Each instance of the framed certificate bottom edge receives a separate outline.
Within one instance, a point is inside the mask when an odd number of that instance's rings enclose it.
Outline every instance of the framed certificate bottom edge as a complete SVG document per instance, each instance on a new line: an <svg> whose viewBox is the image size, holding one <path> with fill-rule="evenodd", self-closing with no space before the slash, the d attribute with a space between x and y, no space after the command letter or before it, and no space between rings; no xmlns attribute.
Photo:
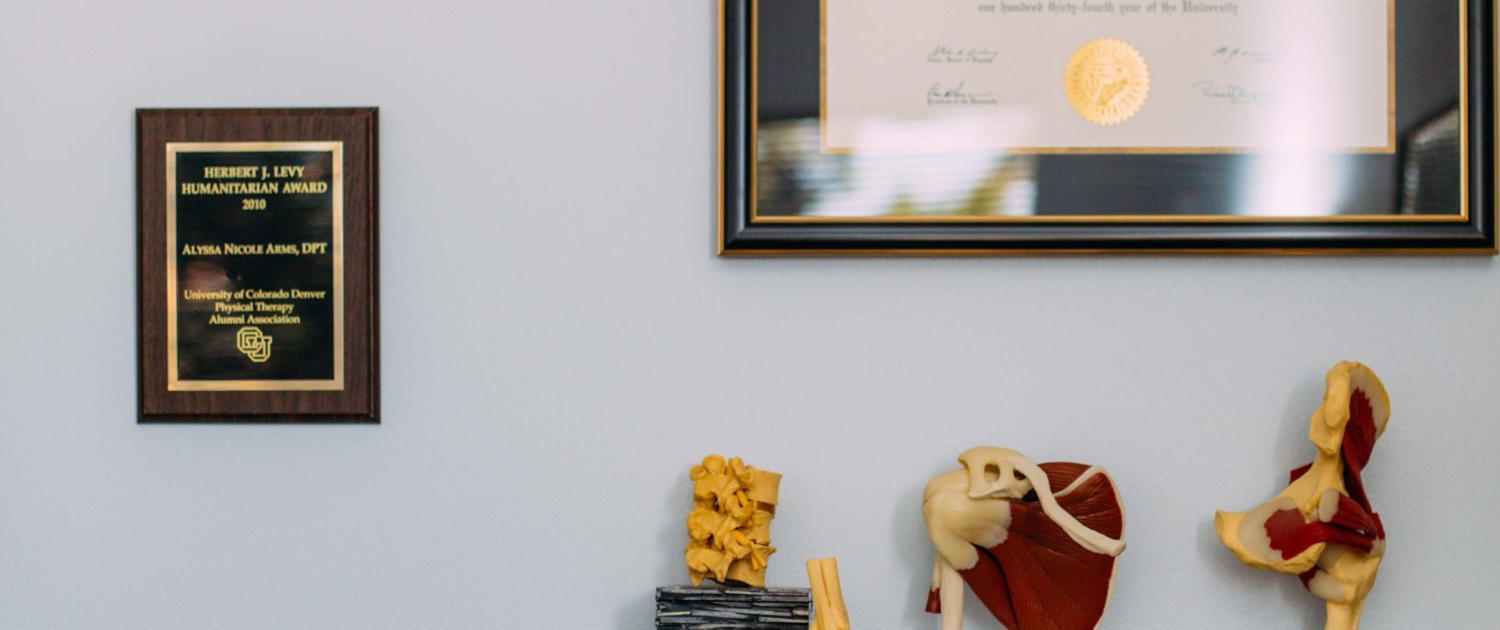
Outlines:
<svg viewBox="0 0 1500 630"><path fill-rule="evenodd" d="M1356 256L1379 255L1442 256L1464 255L1493 256L1500 252L1496 198L1496 147L1497 143L1495 70L1496 32L1495 0L1463 0L1469 16L1463 38L1463 103L1464 121L1462 161L1463 216L1357 215L1308 219L1233 217L1218 218L1154 216L1093 220L1083 217L1037 217L1020 221L926 218L916 221L898 219L759 217L755 211L758 117L757 4L756 0L720 0L719 181L717 253L725 257L809 256L882 256L1159 255Z"/></svg>

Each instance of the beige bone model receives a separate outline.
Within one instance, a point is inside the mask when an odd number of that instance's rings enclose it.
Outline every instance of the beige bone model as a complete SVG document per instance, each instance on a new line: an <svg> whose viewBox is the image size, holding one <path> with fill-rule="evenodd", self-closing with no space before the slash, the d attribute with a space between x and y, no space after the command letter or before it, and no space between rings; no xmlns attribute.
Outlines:
<svg viewBox="0 0 1500 630"><path fill-rule="evenodd" d="M836 558L808 560L806 563L814 605L814 616L808 628L810 630L850 630L848 614L843 597Z"/></svg>
<svg viewBox="0 0 1500 630"><path fill-rule="evenodd" d="M923 513L932 543L937 551L927 611L940 614L942 630L962 630L965 584L1003 625L1012 630L1093 630L1102 618L1113 583L1116 557L1123 553L1123 509L1112 481L1102 467L1063 463L1036 464L1022 454L1002 448L982 447L968 450L958 458L963 467L931 479L924 492Z"/></svg>
<svg viewBox="0 0 1500 630"><path fill-rule="evenodd" d="M1345 362L1327 373L1327 389L1321 405L1312 417L1309 437L1317 447L1316 459L1310 466L1294 471L1291 486L1270 501L1245 513L1217 512L1215 530L1225 545L1244 563L1255 568L1298 575L1311 593L1327 601L1327 630L1357 630L1365 599L1373 586L1385 549L1385 532L1365 493L1361 473L1379 437L1383 434L1390 416L1389 397L1377 376L1364 365Z"/></svg>

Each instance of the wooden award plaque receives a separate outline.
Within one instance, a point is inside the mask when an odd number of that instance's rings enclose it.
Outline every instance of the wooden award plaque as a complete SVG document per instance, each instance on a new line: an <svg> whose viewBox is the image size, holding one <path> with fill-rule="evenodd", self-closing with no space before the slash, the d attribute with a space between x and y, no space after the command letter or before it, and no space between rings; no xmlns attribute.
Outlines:
<svg viewBox="0 0 1500 630"><path fill-rule="evenodd" d="M145 109L137 111L139 423L379 423L378 228L378 110L364 109Z"/></svg>

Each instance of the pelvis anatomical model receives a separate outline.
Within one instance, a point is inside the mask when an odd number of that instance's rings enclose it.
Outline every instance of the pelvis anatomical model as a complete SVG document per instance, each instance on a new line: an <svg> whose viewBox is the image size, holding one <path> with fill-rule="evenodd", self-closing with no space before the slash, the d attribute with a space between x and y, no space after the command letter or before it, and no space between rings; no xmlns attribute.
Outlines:
<svg viewBox="0 0 1500 630"><path fill-rule="evenodd" d="M1310 437L1319 450L1313 463L1291 472L1291 486L1270 501L1246 513L1217 513L1215 528L1222 542L1248 566L1299 576L1307 590L1327 601L1327 630L1356 630L1365 599L1373 584L1385 549L1385 532L1365 492L1361 472L1370 459L1375 442L1385 430L1390 414L1389 398L1377 376L1364 365L1345 362L1327 373L1327 389L1321 405L1312 417Z"/></svg>
<svg viewBox="0 0 1500 630"><path fill-rule="evenodd" d="M945 473L928 482L924 494L923 515L937 553L927 611L942 614L942 630L961 630L965 582L989 611L1010 630L1089 630L1096 628L1105 610L1113 584L1118 554L1123 552L1124 509L1112 480L1102 468L1070 463L1035 464L1021 454L1001 448L981 447L964 452L958 460L965 467Z"/></svg>

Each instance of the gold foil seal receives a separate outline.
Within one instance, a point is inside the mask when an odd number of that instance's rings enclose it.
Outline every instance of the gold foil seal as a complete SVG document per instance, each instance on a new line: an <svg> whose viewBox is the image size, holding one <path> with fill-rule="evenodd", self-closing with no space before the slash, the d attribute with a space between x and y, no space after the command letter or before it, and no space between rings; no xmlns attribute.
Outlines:
<svg viewBox="0 0 1500 630"><path fill-rule="evenodd" d="M1145 59L1132 45L1118 39L1102 38L1088 43L1074 53L1065 71L1064 86L1070 102L1077 112L1091 122L1102 125L1116 125L1133 117L1145 103L1150 90L1150 73Z"/></svg>

